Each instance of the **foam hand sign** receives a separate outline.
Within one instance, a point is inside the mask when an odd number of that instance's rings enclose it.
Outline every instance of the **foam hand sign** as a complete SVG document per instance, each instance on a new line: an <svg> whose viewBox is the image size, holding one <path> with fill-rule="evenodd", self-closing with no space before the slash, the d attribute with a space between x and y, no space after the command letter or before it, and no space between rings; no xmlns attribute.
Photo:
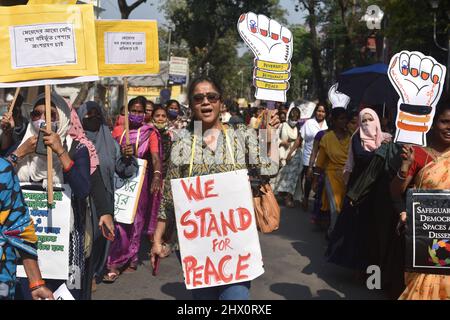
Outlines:
<svg viewBox="0 0 450 320"><path fill-rule="evenodd" d="M255 98L264 100L286 102L286 93L289 88L290 69L291 67L290 60L292 56L293 47L292 34L290 30L285 27L281 26L278 22L263 15L259 15L249 12L240 16L237 26L241 37L253 52L255 56L254 65L254 85L256 88Z"/></svg>
<svg viewBox="0 0 450 320"><path fill-rule="evenodd" d="M435 108L442 93L446 70L445 66L437 62L433 57L424 55L420 52L415 52L403 51L393 56L390 62L388 73L389 78L399 95L398 108L396 123L397 129L394 142L412 143L418 145L426 146L426 133L430 130L435 112Z"/></svg>
<svg viewBox="0 0 450 320"><path fill-rule="evenodd" d="M367 27L370 30L377 29L381 29L381 22L383 18L384 14L384 12L376 5L370 5L367 9L365 15L359 20L362 21L366 21Z"/></svg>
<svg viewBox="0 0 450 320"><path fill-rule="evenodd" d="M337 91L338 86L338 82L329 89L328 93L328 97L331 103L333 108L341 107L346 108L350 101L350 97L341 92Z"/></svg>

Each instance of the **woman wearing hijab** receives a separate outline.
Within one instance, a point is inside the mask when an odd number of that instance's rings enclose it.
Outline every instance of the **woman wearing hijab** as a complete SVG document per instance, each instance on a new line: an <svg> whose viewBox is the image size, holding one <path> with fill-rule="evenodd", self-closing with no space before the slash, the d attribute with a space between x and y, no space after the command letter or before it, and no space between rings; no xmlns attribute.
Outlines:
<svg viewBox="0 0 450 320"><path fill-rule="evenodd" d="M374 201L374 197L369 196L357 206L352 206L349 201L345 199L343 209L337 220L336 225L330 236L330 240L327 253L329 261L345 267L355 269L362 272L366 270L367 266L375 263L380 264L375 261L373 250L378 247L372 242L377 238L374 234L374 215L378 214L373 210L379 206ZM380 147L382 143L390 141L391 135L381 131L381 125L378 117L375 111L369 108L364 108L359 114L359 127L352 137L347 160L344 171L344 179L349 189L369 165L373 158L376 150Z"/></svg>
<svg viewBox="0 0 450 320"><path fill-rule="evenodd" d="M72 126L83 130L89 142L95 146L99 161L102 164L98 168L100 175L92 175L92 179L99 180L97 184L97 193L101 193L105 200L97 203L94 199L90 199L89 206L91 210L90 218L93 227L91 236L92 242L90 258L87 265L87 274L96 282L103 277L103 273L110 243L107 240L113 241L114 233L113 215L114 211L114 175L116 172L120 178L129 178L137 171L138 167L136 160L132 157L121 155L121 151L117 142L113 139L108 126L104 117L100 106L95 102L89 101L78 108L73 118L75 123Z"/></svg>
<svg viewBox="0 0 450 320"><path fill-rule="evenodd" d="M298 195L295 200L300 200L299 192L296 192L301 186L299 179L302 166L302 154L300 148L302 142L297 125L301 115L299 107L292 106L289 110L287 116L287 121L282 124L279 137L281 142L279 144L280 165L283 166L278 175L275 184L275 193L285 193L285 205L290 208L294 207L294 195Z"/></svg>
<svg viewBox="0 0 450 320"><path fill-rule="evenodd" d="M69 184L72 193L71 197L72 201L69 262L69 269L68 280L47 280L48 287L52 290L56 290L61 284L65 282L75 299L86 299L85 289L82 284L85 279L85 267L84 242L86 218L86 199L89 195L92 186L91 177L91 158L88 148L82 143L72 138L69 133L71 114L70 108L64 99L55 93L51 93L51 123L52 131L40 128L42 123L45 123L45 94L39 95L33 106L30 116L31 122L20 145L10 156L11 161L15 166L20 183L39 182L45 189L47 185L47 156L35 153L37 138L40 129L44 132L44 144L50 147L53 153L53 184ZM21 279L22 298L31 298L27 289L29 282L25 279Z"/></svg>
<svg viewBox="0 0 450 320"><path fill-rule="evenodd" d="M157 214L161 197L160 191L162 182L162 150L159 133L154 126L144 124L144 119L146 100L143 96L129 100L129 120L130 130L129 134L130 144L126 143L125 132L117 139L122 149L122 153L127 155L132 154L139 158L147 161L147 165L137 210L133 224L128 224L116 223L116 236L111 246L107 262L108 274L105 281L110 281L117 278L122 270L126 272L133 272L137 269L138 263L138 255L141 241L141 237L144 232L151 239L155 230L157 221Z"/></svg>

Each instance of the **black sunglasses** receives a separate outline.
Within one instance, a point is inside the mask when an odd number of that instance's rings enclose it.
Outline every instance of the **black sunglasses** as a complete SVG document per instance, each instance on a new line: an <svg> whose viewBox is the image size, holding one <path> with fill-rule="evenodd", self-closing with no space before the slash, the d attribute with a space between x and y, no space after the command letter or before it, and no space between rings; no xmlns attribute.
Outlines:
<svg viewBox="0 0 450 320"><path fill-rule="evenodd" d="M221 97L220 94L216 93L207 93L205 94L195 94L192 99L194 103L198 104L203 102L205 97L206 97L209 102L212 103L216 103L220 98Z"/></svg>

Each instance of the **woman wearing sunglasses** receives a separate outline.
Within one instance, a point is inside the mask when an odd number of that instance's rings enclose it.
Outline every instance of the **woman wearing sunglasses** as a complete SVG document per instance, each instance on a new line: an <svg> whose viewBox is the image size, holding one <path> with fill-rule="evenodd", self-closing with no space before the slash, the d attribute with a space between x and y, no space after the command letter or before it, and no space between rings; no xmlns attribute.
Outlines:
<svg viewBox="0 0 450 320"><path fill-rule="evenodd" d="M245 154L256 155L254 168L258 170L262 176L276 175L278 168L278 160L268 159L266 155L260 155L257 131L247 130L245 125L241 124L234 127L221 123L220 116L222 101L222 92L219 86L214 80L207 78L200 78L193 81L189 88L188 94L190 106L194 116L194 120L178 141L174 142L167 175L164 182L163 198L160 206L158 223L151 252L152 267L155 267L158 259L167 256L167 247L163 242L163 237L177 239L165 234L166 225L173 225L175 218L174 208L170 180L180 178L226 172L243 169L251 169ZM249 299L250 281L214 287L197 289L192 289L193 299L219 299L223 300L238 299ZM224 134L230 137L230 147L234 152L234 164L230 160L227 150ZM271 114L270 128L276 128L279 123L277 114ZM197 138L197 131L194 127L198 128L201 124L202 136ZM192 170L189 170L190 165L186 165L192 157ZM278 155L272 155L274 159ZM176 240L172 244L177 245Z"/></svg>

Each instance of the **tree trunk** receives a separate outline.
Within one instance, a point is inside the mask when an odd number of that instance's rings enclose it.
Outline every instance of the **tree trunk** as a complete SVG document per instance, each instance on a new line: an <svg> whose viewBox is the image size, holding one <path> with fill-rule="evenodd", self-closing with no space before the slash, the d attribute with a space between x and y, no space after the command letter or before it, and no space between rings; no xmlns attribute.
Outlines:
<svg viewBox="0 0 450 320"><path fill-rule="evenodd" d="M128 19L131 12L135 9L141 4L146 2L146 0L139 0L135 1L132 5L128 5L126 1L127 0L118 0L118 3L119 9L121 13L121 18L124 19Z"/></svg>
<svg viewBox="0 0 450 320"><path fill-rule="evenodd" d="M83 104L87 98L90 88L92 88L95 83L96 82L83 82L82 85L78 94L72 105L72 107L76 109L77 108Z"/></svg>
<svg viewBox="0 0 450 320"><path fill-rule="evenodd" d="M313 72L315 83L317 90L317 94L320 103L324 103L327 98L327 93L325 90L324 80L322 75L322 71L320 63L321 57L321 52L316 28L317 24L317 19L315 7L316 5L316 0L308 0L308 4L306 7L309 13L308 22L310 28L311 42L311 46L312 62Z"/></svg>

